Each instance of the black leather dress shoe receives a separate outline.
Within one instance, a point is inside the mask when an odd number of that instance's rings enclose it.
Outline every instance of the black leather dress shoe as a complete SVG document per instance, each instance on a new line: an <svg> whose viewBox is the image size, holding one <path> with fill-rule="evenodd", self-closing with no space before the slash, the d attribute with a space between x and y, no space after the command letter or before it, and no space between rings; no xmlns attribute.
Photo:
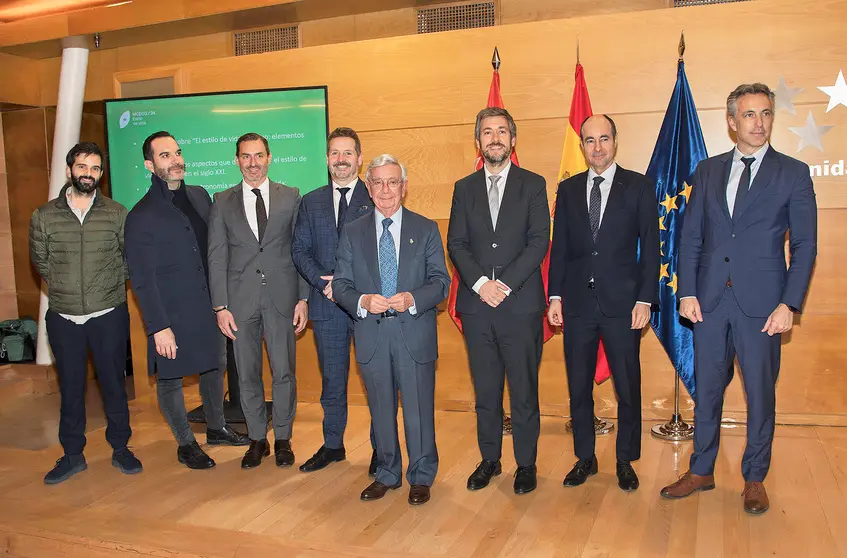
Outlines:
<svg viewBox="0 0 847 558"><path fill-rule="evenodd" d="M566 476L563 483L564 486L573 487L583 484L589 476L596 474L598 471L598 462L595 455L589 460L581 460L577 461L573 468Z"/></svg>
<svg viewBox="0 0 847 558"><path fill-rule="evenodd" d="M270 447L267 439L260 440L251 440L247 451L242 459L241 468L248 469L258 467L261 463L263 458L270 455Z"/></svg>
<svg viewBox="0 0 847 558"><path fill-rule="evenodd" d="M277 467L291 467L295 461L295 457L289 440L276 440L274 446L275 459Z"/></svg>
<svg viewBox="0 0 847 558"><path fill-rule="evenodd" d="M430 487L423 485L412 485L410 489L408 500L410 505L420 505L430 501Z"/></svg>
<svg viewBox="0 0 847 558"><path fill-rule="evenodd" d="M374 450L372 456L369 466L368 473L369 478L375 478L378 463L377 454L376 450Z"/></svg>
<svg viewBox="0 0 847 558"><path fill-rule="evenodd" d="M390 490L399 488L402 484L398 484L393 486L388 486L374 480L361 494L361 500L365 501L369 501L381 499Z"/></svg>
<svg viewBox="0 0 847 558"><path fill-rule="evenodd" d="M228 425L225 425L221 430L207 429L206 436L207 445L220 445L243 446L249 445L250 441L249 437L237 431Z"/></svg>
<svg viewBox="0 0 847 558"><path fill-rule="evenodd" d="M617 462L616 469L619 487L623 490L629 492L636 490L639 486L639 481L635 471L629 462Z"/></svg>
<svg viewBox="0 0 847 558"><path fill-rule="evenodd" d="M302 472L313 472L327 467L330 463L343 461L347 458L345 448L331 449L322 446L317 452L302 465L298 468Z"/></svg>
<svg viewBox="0 0 847 558"><path fill-rule="evenodd" d="M536 474L536 465L530 466L518 467L515 474L514 489L515 494L524 494L534 491L537 485Z"/></svg>
<svg viewBox="0 0 847 558"><path fill-rule="evenodd" d="M196 441L189 444L179 446L177 452L178 461L190 469L195 469L199 470L212 468L216 465L213 459L208 456L202 449Z"/></svg>
<svg viewBox="0 0 847 558"><path fill-rule="evenodd" d="M467 489L473 491L484 488L489 485L491 478L501 474L502 470L500 461L487 461L483 460L469 477L467 483Z"/></svg>

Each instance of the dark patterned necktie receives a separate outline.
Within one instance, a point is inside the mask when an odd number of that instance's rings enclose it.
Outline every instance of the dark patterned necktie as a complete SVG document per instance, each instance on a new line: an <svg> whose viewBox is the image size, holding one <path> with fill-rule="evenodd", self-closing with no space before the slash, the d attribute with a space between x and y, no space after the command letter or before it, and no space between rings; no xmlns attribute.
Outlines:
<svg viewBox="0 0 847 558"><path fill-rule="evenodd" d="M732 212L732 218L737 218L740 213L740 209L751 185L751 177L752 173L751 168L755 158L751 157L743 157L741 160L745 166L742 173L737 190Z"/></svg>
<svg viewBox="0 0 847 558"><path fill-rule="evenodd" d="M348 187L344 187L342 188L338 188L338 191L341 195L338 206L337 232L339 237L343 226L345 222L345 218L348 208L347 194L351 189Z"/></svg>
<svg viewBox="0 0 847 558"><path fill-rule="evenodd" d="M601 206L601 196L600 185L605 179L601 176L597 176L592 179L594 183L590 191L589 208L589 217L593 240L596 244L600 226Z"/></svg>
<svg viewBox="0 0 847 558"><path fill-rule="evenodd" d="M252 189L252 191L256 196L256 210L258 229L258 240L261 244L268 222L268 217L263 197L260 189L256 188Z"/></svg>

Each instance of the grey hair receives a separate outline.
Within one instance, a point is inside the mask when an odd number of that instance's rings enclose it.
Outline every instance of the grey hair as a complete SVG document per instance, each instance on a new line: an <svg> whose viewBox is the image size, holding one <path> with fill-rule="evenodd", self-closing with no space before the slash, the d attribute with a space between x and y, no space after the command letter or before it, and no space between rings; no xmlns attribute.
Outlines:
<svg viewBox="0 0 847 558"><path fill-rule="evenodd" d="M479 111L476 118L474 134L476 141L480 139L482 123L484 119L492 117L503 117L507 120L507 124L510 132L510 136L514 138L517 135L516 124L513 118L506 109L498 107L488 107Z"/></svg>
<svg viewBox="0 0 847 558"><path fill-rule="evenodd" d="M727 111L730 116L735 117L737 110L737 102L739 98L745 95L756 94L766 95L773 107L775 100L775 93L765 84L759 82L751 84L741 84L727 96Z"/></svg>
<svg viewBox="0 0 847 558"><path fill-rule="evenodd" d="M401 170L401 178L404 183L407 179L407 172L405 167L397 158L390 154L383 154L374 158L369 164L366 171L366 179L370 181L371 170L380 167L391 165L397 165Z"/></svg>

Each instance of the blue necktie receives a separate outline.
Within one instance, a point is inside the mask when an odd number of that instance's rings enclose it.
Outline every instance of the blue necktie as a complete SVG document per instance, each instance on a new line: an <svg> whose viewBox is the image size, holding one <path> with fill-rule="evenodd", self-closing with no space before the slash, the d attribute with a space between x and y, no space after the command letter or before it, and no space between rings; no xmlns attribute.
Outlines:
<svg viewBox="0 0 847 558"><path fill-rule="evenodd" d="M380 275L383 297L390 298L396 294L397 286L398 268L397 264L394 240L389 228L393 222L389 217L382 221L383 229L379 242L379 259Z"/></svg>

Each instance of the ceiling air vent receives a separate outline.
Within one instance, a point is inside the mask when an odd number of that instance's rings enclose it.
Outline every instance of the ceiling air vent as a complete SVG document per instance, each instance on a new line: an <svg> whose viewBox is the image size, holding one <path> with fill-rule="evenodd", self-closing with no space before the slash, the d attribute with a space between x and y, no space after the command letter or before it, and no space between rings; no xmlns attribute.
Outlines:
<svg viewBox="0 0 847 558"><path fill-rule="evenodd" d="M235 33L234 38L235 55L240 56L299 48L299 32L297 24L288 26Z"/></svg>
<svg viewBox="0 0 847 558"><path fill-rule="evenodd" d="M673 5L674 8L702 5L721 4L738 2L745 1L750 1L748 0L674 0Z"/></svg>
<svg viewBox="0 0 847 558"><path fill-rule="evenodd" d="M468 3L422 8L417 11L417 30L419 34L495 26L495 1Z"/></svg>

